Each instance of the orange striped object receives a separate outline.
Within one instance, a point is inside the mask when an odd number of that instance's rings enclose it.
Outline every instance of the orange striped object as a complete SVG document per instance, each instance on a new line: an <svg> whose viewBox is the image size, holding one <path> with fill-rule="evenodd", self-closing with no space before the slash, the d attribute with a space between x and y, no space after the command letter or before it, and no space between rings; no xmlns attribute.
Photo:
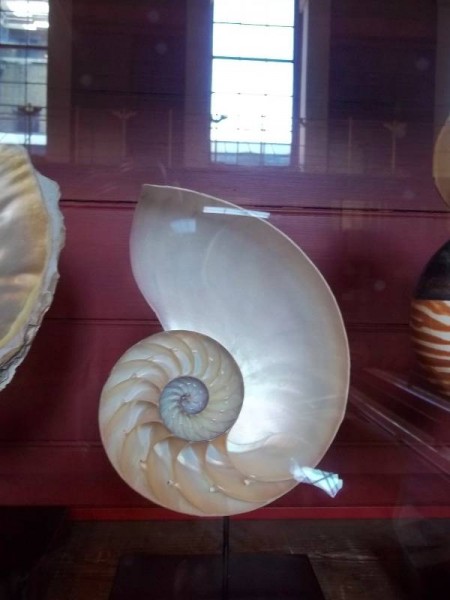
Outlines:
<svg viewBox="0 0 450 600"><path fill-rule="evenodd" d="M450 241L448 241L431 257L420 277L417 285L411 307L410 324L412 344L416 354L418 363L426 379L443 395L450 396Z"/></svg>
<svg viewBox="0 0 450 600"><path fill-rule="evenodd" d="M450 396L450 300L437 300L415 299L412 303L410 324L412 341L418 362L427 380L435 386L444 394Z"/></svg>

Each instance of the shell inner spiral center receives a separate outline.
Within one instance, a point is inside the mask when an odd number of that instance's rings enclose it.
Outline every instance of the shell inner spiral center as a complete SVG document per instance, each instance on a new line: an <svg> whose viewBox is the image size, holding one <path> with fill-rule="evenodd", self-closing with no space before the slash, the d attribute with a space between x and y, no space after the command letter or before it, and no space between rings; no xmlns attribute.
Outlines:
<svg viewBox="0 0 450 600"><path fill-rule="evenodd" d="M209 399L209 393L205 384L200 380L194 377L188 376L181 376L171 380L163 389L160 396L160 408L161 416L166 426L170 424L166 421L165 414L165 407L167 403L172 406L177 405L182 412L187 415L195 415L203 411L207 406Z"/></svg>

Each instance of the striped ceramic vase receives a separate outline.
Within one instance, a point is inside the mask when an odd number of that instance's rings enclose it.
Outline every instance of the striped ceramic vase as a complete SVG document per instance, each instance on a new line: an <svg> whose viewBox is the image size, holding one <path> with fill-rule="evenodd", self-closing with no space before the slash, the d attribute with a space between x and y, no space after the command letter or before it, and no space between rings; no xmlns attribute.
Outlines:
<svg viewBox="0 0 450 600"><path fill-rule="evenodd" d="M419 280L412 303L410 323L413 346L423 375L441 393L450 397L450 240L435 253L426 266Z"/></svg>

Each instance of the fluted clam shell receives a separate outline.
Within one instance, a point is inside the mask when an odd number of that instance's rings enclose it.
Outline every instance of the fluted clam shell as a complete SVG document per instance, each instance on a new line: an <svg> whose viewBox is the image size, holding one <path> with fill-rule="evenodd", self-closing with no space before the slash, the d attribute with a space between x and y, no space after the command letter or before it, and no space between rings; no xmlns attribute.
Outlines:
<svg viewBox="0 0 450 600"><path fill-rule="evenodd" d="M107 436L102 435L106 450L116 469L133 488L148 498L171 509L198 515L224 515L245 512L265 505L297 485L293 475L299 467L316 465L329 447L344 415L349 384L349 358L346 334L337 304L323 277L302 251L282 233L256 214L210 196L171 187L145 186L133 222L130 246L133 272L141 292L157 314L165 330L196 332L214 339L229 352L238 365L244 384L244 402L236 421L228 432L211 441L187 442L174 436L160 422L138 428L139 433L125 434L121 423L129 423L128 402L118 400L102 402L100 409L101 429L108 421ZM141 394L143 382L130 367L128 385L124 398ZM160 385L159 373L151 372L146 386ZM139 362L136 366L143 374L147 367ZM144 469L138 459L146 456Z"/></svg>
<svg viewBox="0 0 450 600"><path fill-rule="evenodd" d="M58 208L59 190L57 184L34 171L25 149L19 146L0 145L0 389L4 388L12 378L17 367L26 355L43 317L51 303L58 278L57 264L59 253L64 242L64 229L61 215Z"/></svg>

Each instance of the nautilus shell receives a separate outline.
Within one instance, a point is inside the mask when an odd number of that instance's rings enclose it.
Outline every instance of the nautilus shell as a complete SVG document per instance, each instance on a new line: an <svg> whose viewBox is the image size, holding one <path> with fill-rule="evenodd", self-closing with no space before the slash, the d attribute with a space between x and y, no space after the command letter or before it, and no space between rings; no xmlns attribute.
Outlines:
<svg viewBox="0 0 450 600"><path fill-rule="evenodd" d="M268 214L244 210L227 202L195 192L169 187L145 186L134 216L130 243L132 269L139 288L166 330L143 340L124 353L111 372L102 392L99 414L101 436L107 455L122 478L135 490L152 501L173 510L194 515L222 516L246 512L263 506L292 489L301 478L297 473L316 466L332 442L344 414L349 383L349 355L344 325L334 297L319 271L296 245L264 219Z"/></svg>
<svg viewBox="0 0 450 600"><path fill-rule="evenodd" d="M19 146L0 145L0 390L4 388L14 375L16 369L27 353L44 315L51 303L58 278L57 264L59 253L64 242L64 229L61 215L58 208L59 188L55 183L34 171L25 149Z"/></svg>
<svg viewBox="0 0 450 600"><path fill-rule="evenodd" d="M423 375L442 394L450 396L450 242L447 242L435 253L427 264L419 280L412 303L410 323L413 346Z"/></svg>

